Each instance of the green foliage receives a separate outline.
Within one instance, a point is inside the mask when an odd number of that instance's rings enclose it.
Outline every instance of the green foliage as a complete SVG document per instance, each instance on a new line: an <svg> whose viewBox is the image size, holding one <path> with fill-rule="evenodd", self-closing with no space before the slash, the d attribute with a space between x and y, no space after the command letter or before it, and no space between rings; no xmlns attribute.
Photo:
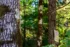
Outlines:
<svg viewBox="0 0 70 47"><path fill-rule="evenodd" d="M60 34L60 43L59 47L70 47L70 31L69 24L70 26L69 22L70 24L69 20L70 16L70 10L69 12L70 6L70 4L68 4L65 8L60 10L61 11L57 11L57 18L56 16L57 20L56 22L58 22L57 26L58 24L57 28Z"/></svg>
<svg viewBox="0 0 70 47"><path fill-rule="evenodd" d="M70 30L67 30L65 35L68 37L70 37Z"/></svg>
<svg viewBox="0 0 70 47"><path fill-rule="evenodd" d="M46 7L47 9L48 5L48 0L43 0L43 4L45 8Z"/></svg>
<svg viewBox="0 0 70 47"><path fill-rule="evenodd" d="M36 38L36 33L38 30L38 23L37 25L38 21L38 0L21 0L20 3L21 8L20 6L21 12L20 10L21 18L21 28L23 29L22 32L24 29L24 25L26 28L26 38L27 36L26 40L27 38L27 43L26 47L29 47L30 44L30 47L36 47L36 42L32 40L35 40ZM57 11L56 9L57 12L56 17L56 27L59 33L60 39L60 43L59 47L70 47L70 28L67 26L70 26L70 4L68 4L65 8L61 8L63 9ZM46 30L48 26L48 18L47 14L48 10L48 0L43 0L43 29L45 33L43 35L43 41L42 39L43 43L43 47L55 47L52 45L47 45L47 41L48 43L47 38L47 34L46 36L47 32ZM65 4L58 2L57 3L57 8L61 6L65 5ZM24 14L24 12L25 12L25 13ZM24 33L23 32L23 34L24 34ZM34 43L33 44L33 42L34 42Z"/></svg>

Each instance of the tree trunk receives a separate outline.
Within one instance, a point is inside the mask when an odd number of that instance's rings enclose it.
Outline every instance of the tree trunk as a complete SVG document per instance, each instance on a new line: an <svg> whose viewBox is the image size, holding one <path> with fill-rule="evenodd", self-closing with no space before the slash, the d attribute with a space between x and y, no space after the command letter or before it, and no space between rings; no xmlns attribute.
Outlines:
<svg viewBox="0 0 70 47"><path fill-rule="evenodd" d="M39 14L38 19L38 26L37 39L37 47L42 47L42 35L43 31L42 26L42 19L43 11L42 13L43 5L42 4L43 0L39 0L39 6L38 10Z"/></svg>
<svg viewBox="0 0 70 47"><path fill-rule="evenodd" d="M48 10L48 43L50 44L54 44L54 31L56 28L56 0L47 0L49 1Z"/></svg>
<svg viewBox="0 0 70 47"><path fill-rule="evenodd" d="M4 18L0 17L0 28L4 29L0 31L3 31L1 32L0 33L0 47L22 47L21 41L20 28L20 24L19 11L19 0L0 0L0 5L4 5L9 7L10 11L10 12L5 13L4 17L2 17Z"/></svg>

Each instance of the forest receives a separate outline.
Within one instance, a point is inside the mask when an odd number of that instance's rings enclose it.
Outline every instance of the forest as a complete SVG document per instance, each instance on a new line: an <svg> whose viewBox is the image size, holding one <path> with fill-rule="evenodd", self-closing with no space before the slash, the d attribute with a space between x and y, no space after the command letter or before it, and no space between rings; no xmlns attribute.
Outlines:
<svg viewBox="0 0 70 47"><path fill-rule="evenodd" d="M0 47L70 47L70 0L0 0Z"/></svg>

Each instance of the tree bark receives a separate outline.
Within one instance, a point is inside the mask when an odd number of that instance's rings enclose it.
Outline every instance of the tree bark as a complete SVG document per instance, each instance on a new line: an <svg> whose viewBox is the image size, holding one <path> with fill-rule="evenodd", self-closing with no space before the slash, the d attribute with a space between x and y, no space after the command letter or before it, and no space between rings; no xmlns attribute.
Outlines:
<svg viewBox="0 0 70 47"><path fill-rule="evenodd" d="M42 24L42 20L43 12L42 11L43 7L42 2L43 4L43 0L39 0L39 4L38 13L39 11L38 15L39 13L38 20L38 26L37 39L37 47L42 47L42 35L43 31Z"/></svg>
<svg viewBox="0 0 70 47"><path fill-rule="evenodd" d="M49 1L48 8L48 43L50 44L54 44L54 31L56 28L56 0L47 0Z"/></svg>
<svg viewBox="0 0 70 47"><path fill-rule="evenodd" d="M19 0L0 0L0 5L3 5L1 4L8 6L11 11L5 14L3 18L0 19L0 28L3 28L3 30L4 31L0 32L0 47L22 47L21 40L22 40L20 32L20 24L19 11Z"/></svg>

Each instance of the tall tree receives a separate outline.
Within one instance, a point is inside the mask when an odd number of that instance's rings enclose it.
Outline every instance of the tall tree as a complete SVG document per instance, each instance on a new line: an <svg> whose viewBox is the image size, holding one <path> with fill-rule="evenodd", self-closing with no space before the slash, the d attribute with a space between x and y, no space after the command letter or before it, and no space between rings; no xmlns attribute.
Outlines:
<svg viewBox="0 0 70 47"><path fill-rule="evenodd" d="M42 27L42 20L43 12L42 11L43 7L42 2L43 4L43 0L39 0L39 4L38 13L39 11L38 15L39 13L38 18L38 26L37 39L37 47L42 47L42 36L43 32Z"/></svg>
<svg viewBox="0 0 70 47"><path fill-rule="evenodd" d="M55 43L54 40L54 31L56 28L56 0L47 0L49 1L48 8L48 43L50 44L54 44Z"/></svg>
<svg viewBox="0 0 70 47"><path fill-rule="evenodd" d="M2 16L0 18L0 47L22 47L21 41L22 39L21 40L20 28L20 24L19 11L19 0L0 0L0 10L1 10L0 13ZM2 8L3 9L1 9L1 8ZM9 10L11 11L8 11Z"/></svg>

